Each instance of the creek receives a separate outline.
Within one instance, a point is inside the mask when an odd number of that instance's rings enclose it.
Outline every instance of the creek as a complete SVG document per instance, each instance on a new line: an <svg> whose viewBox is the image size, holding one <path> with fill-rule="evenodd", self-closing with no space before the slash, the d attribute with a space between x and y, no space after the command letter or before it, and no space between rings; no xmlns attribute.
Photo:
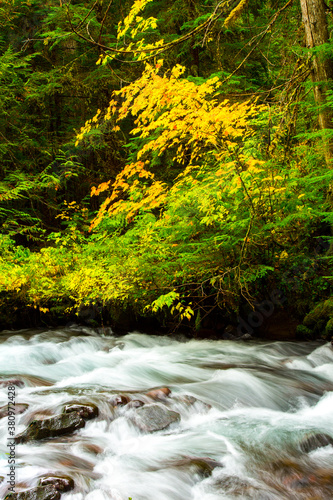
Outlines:
<svg viewBox="0 0 333 500"><path fill-rule="evenodd" d="M47 439L16 444L16 492L35 487L39 478L50 474L67 475L75 480L75 489L61 494L61 500L217 500L231 499L268 500L330 500L333 496L333 351L331 344L257 341L243 342L178 339L134 333L119 338L86 328L73 326L65 329L5 331L0 334L0 406L6 405L8 400L7 380L16 380L15 403L29 405L25 412L15 416L15 434L23 433L33 419L41 419L60 414L67 403L93 403L99 407L99 415L71 434ZM181 418L162 430L147 432L134 423L137 410L132 404L119 404L122 395L124 402L135 400L177 412ZM8 470L8 417L0 419L0 476L6 477ZM166 386L172 391L170 395L147 392ZM4 479L0 485L0 498L6 497L8 485Z"/></svg>

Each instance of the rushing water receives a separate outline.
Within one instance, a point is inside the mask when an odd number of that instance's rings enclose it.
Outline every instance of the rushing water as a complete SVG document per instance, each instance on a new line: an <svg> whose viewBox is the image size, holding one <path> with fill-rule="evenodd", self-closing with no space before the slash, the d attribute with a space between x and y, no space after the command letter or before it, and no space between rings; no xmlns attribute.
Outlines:
<svg viewBox="0 0 333 500"><path fill-rule="evenodd" d="M68 436L16 445L17 490L35 487L39 477L49 473L67 474L75 480L75 489L62 495L62 500L163 500L220 500L224 499L285 500L327 500L333 498L333 446L329 445L306 451L301 446L310 435L323 433L333 438L333 349L329 344L276 342L184 341L133 333L120 338L98 335L88 329L71 328L66 330L2 332L0 348L0 379L19 379L26 385L17 388L16 402L29 404L28 411L16 416L16 433L22 432L33 419L61 413L63 406L70 401L91 402L98 405L100 413L96 419L88 421L85 427ZM147 434L136 427L130 417L135 410L126 406L113 408L110 401L117 393L150 402L146 392L157 387L170 387L171 396L158 403L180 413L182 419L164 430ZM7 441L7 417L0 420L0 475L5 476L8 470ZM199 465L198 458L208 457L219 463L210 473ZM8 388L0 386L0 406L7 404ZM7 486L4 480L0 486L0 499L6 495Z"/></svg>

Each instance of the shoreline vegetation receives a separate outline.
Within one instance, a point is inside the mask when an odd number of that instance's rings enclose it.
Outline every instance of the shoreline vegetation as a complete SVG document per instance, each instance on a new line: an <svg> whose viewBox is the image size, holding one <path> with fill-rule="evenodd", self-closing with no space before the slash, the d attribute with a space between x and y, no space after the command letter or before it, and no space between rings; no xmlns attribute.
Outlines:
<svg viewBox="0 0 333 500"><path fill-rule="evenodd" d="M170 8L166 1L90 2L86 4L14 0L1 5L0 70L0 329L63 325L74 322L93 327L108 327L121 332L134 329L171 334L179 332L198 338L246 338L330 340L333 334L332 258L332 157L332 78L327 68L332 67L331 15L317 8L314 25L306 16L302 3L243 2L177 1ZM320 31L311 34L309 24Z"/></svg>

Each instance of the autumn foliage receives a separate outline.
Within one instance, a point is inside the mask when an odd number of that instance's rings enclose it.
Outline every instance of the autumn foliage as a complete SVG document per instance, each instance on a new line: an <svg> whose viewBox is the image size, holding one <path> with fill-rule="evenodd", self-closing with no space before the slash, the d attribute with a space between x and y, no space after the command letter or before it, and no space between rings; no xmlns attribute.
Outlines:
<svg viewBox="0 0 333 500"><path fill-rule="evenodd" d="M213 317L234 324L241 309L250 311L266 297L266 290L281 289L300 317L317 302L331 295L331 227L333 223L331 193L333 170L327 168L323 146L331 140L332 130L318 130L316 101L309 83L311 53L301 45L300 8L291 2L278 6L245 2L175 2L140 0L129 2L57 3L46 8L37 0L29 3L14 1L0 7L0 22L4 33L0 45L1 143L0 214L2 233L0 240L0 312L20 315L20 306L62 320L88 306L106 311L111 322L127 313L137 318L153 316L172 330L184 324L193 333ZM25 49L15 52L10 42L21 45L21 30L27 29ZM31 11L37 14L41 26L26 26ZM332 109L333 97L328 89L325 98L327 110ZM288 276L297 271L298 289Z"/></svg>

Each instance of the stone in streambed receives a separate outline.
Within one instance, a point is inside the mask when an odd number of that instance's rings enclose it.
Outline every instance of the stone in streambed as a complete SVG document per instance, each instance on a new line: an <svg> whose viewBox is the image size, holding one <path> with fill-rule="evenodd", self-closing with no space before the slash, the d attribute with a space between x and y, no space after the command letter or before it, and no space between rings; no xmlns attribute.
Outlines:
<svg viewBox="0 0 333 500"><path fill-rule="evenodd" d="M94 418L98 416L99 414L99 410L97 406L95 404L91 403L82 404L80 403L70 403L64 407L63 412L64 413L68 413L75 412L79 414L79 416L85 420L89 420Z"/></svg>
<svg viewBox="0 0 333 500"><path fill-rule="evenodd" d="M41 486L31 489L17 493L11 493L6 496L4 500L60 500L61 495L52 484L45 486Z"/></svg>
<svg viewBox="0 0 333 500"><path fill-rule="evenodd" d="M313 434L305 437L301 442L299 446L303 452L308 453L322 447L325 447L329 445L333 446L333 438L326 434L320 433L316 433L318 434Z"/></svg>
<svg viewBox="0 0 333 500"><path fill-rule="evenodd" d="M131 401L127 404L127 408L138 408L144 406L145 403L143 401L137 400L133 400Z"/></svg>
<svg viewBox="0 0 333 500"><path fill-rule="evenodd" d="M0 387L16 386L21 388L25 386L24 382L22 380L18 379L8 379L6 380L0 380Z"/></svg>
<svg viewBox="0 0 333 500"><path fill-rule="evenodd" d="M39 484L39 486L53 485L57 491L62 492L66 492L71 490L75 487L74 481L71 477L67 476L48 476L40 479Z"/></svg>
<svg viewBox="0 0 333 500"><path fill-rule="evenodd" d="M35 440L39 440L56 437L74 432L76 430L85 426L85 421L75 412L70 412L72 413L63 414L41 420L36 420L32 421L26 430L15 438L17 443L23 443Z"/></svg>
<svg viewBox="0 0 333 500"><path fill-rule="evenodd" d="M83 449L89 453L96 455L97 455L103 452L104 450L104 449L97 445L92 443L86 443L83 445Z"/></svg>
<svg viewBox="0 0 333 500"><path fill-rule="evenodd" d="M181 467L184 468L189 468L194 467L201 474L207 476L211 474L213 470L217 467L223 467L223 464L212 459L208 457L192 457L190 456L185 458L178 460L168 462L167 465L170 467L174 467L178 469Z"/></svg>
<svg viewBox="0 0 333 500"><path fill-rule="evenodd" d="M202 407L208 410L211 409L211 405L200 400L190 395L183 395L179 396L173 397L174 401L178 402L187 406L190 406L196 404L196 403L203 406Z"/></svg>
<svg viewBox="0 0 333 500"><path fill-rule="evenodd" d="M117 395L110 399L109 402L112 406L113 407L117 407L126 405L131 401L129 397L125 395L119 394L121 395Z"/></svg>
<svg viewBox="0 0 333 500"><path fill-rule="evenodd" d="M165 399L171 394L171 390L170 389L166 387L161 387L163 388L154 389L146 393L145 395L153 399L161 400Z"/></svg>
<svg viewBox="0 0 333 500"><path fill-rule="evenodd" d="M8 404L1 407L0 408L0 419L6 417L8 417L8 410L10 410L10 412L15 412L15 416L23 413L27 410L29 406L28 404L20 403L16 403L15 406L9 405Z"/></svg>
<svg viewBox="0 0 333 500"><path fill-rule="evenodd" d="M165 429L171 424L180 420L180 414L176 412L172 411L165 407L157 404L148 404L137 409L134 416L132 420L139 429L146 432L153 432Z"/></svg>

